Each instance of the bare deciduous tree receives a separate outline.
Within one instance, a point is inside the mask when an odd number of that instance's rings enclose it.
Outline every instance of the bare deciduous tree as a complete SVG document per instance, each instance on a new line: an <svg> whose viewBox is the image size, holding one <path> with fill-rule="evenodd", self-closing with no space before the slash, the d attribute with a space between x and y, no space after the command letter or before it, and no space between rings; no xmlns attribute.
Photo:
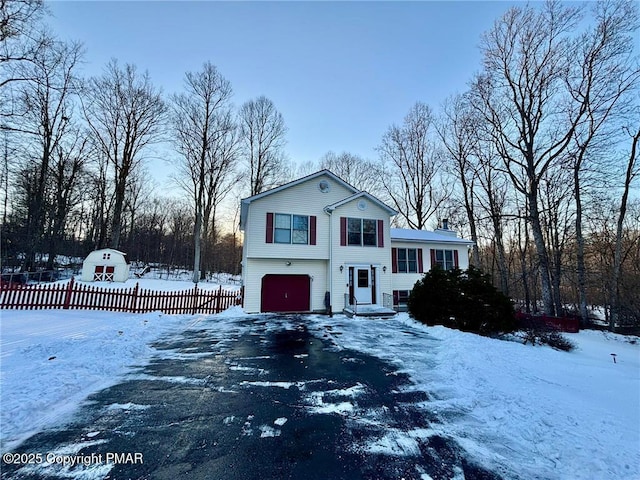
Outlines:
<svg viewBox="0 0 640 480"><path fill-rule="evenodd" d="M476 78L475 89L479 106L478 111L491 126L492 137L515 189L525 196L528 209L527 215L536 248L540 270L544 311L550 314L555 313L549 257L541 223L539 192L541 179L553 164L560 161L567 150L577 125L582 119L585 110L578 105L577 110L569 103L564 84L571 60L569 55L571 44L568 37L581 18L579 9L564 6L550 0L539 9L528 6L511 8L483 37L484 72Z"/></svg>
<svg viewBox="0 0 640 480"><path fill-rule="evenodd" d="M34 266L36 251L44 246L42 242L44 233L46 208L45 196L55 152L60 149L62 140L70 128L73 109L72 97L78 92L78 80L76 70L82 56L82 47L76 43L66 43L50 38L47 43L49 47L40 49L31 61L20 65L21 76L31 80L19 83L17 99L24 114L19 117L14 117L10 125L6 127L9 131L22 137L27 161L35 167L36 174L28 194L25 243L25 256L22 269L31 270Z"/></svg>
<svg viewBox="0 0 640 480"><path fill-rule="evenodd" d="M470 230L471 239L474 243L472 250L471 263L476 266L480 266L480 257L478 243L478 231L476 219L474 190L477 179L477 173L475 167L474 160L478 147L477 123L474 118L474 114L467 98L462 95L456 95L446 100L443 106L443 119L436 126L436 130L445 149L447 158L451 160L456 177L460 183L465 211Z"/></svg>
<svg viewBox="0 0 640 480"><path fill-rule="evenodd" d="M27 68L27 64L33 61L37 55L42 56L41 50L46 50L51 48L52 35L42 31L39 22L45 10L44 0L0 0L0 121L0 129L7 129L6 121L11 119L19 113L24 113L16 104L16 92L13 91L12 86L28 80L38 80L33 77L34 70Z"/></svg>
<svg viewBox="0 0 640 480"><path fill-rule="evenodd" d="M85 97L84 110L86 118L102 155L106 158L112 171L114 187L114 203L110 227L111 231L110 246L118 249L120 242L123 210L128 180L133 172L140 167L143 161L144 149L151 144L160 141L165 118L166 107L159 90L154 87L148 73L139 74L135 66L130 64L120 67L116 60L112 60L107 65L103 75L89 80Z"/></svg>
<svg viewBox="0 0 640 480"><path fill-rule="evenodd" d="M626 115L637 91L640 70L637 58L633 58L633 36L638 27L638 9L634 3L624 0L594 2L593 7L595 23L589 30L575 40L571 56L576 60L570 64L572 68L567 78L568 89L574 102L585 107L585 119L575 130L569 160L573 174L573 192L575 200L576 258L576 266L580 313L583 320L587 319L586 275L585 256L585 241L583 231L583 177L588 163L593 164L594 152L620 138L616 131L619 127L618 120Z"/></svg>
<svg viewBox="0 0 640 480"><path fill-rule="evenodd" d="M499 156L493 143L488 140L490 136L478 124L477 126L482 132L475 131L481 136L475 145L474 154L476 162L474 169L476 177L477 186L474 190L474 197L481 208L476 210L480 220L485 214L490 222L491 236L495 254L497 267L500 277L500 288L505 294L509 294L509 275L507 263L507 250L505 244L505 224L509 217L508 207L509 201L509 181L504 172L500 167L501 163Z"/></svg>
<svg viewBox="0 0 640 480"><path fill-rule="evenodd" d="M319 159L319 168L329 170L359 190L371 192L376 191L380 184L376 166L371 162L359 156L347 152L343 152L339 154L329 151Z"/></svg>
<svg viewBox="0 0 640 480"><path fill-rule="evenodd" d="M55 260L65 235L68 220L72 214L73 208L81 202L81 194L79 190L86 172L86 166L91 155L91 143L85 134L75 128L66 135L65 141L59 143L54 151L49 171L50 190L48 203L49 219L46 234L48 238L48 252L47 269L53 271Z"/></svg>
<svg viewBox="0 0 640 480"><path fill-rule="evenodd" d="M286 143L285 137L287 130L282 114L276 109L272 101L264 96L260 96L256 99L244 103L240 109L239 118L241 137L242 153L248 168L251 196L283 183L287 178L286 166L284 159L284 147Z"/></svg>
<svg viewBox="0 0 640 480"><path fill-rule="evenodd" d="M232 177L237 151L237 138L236 127L232 120L230 100L232 95L231 85L212 64L207 62L201 71L196 73L188 72L185 76L185 92L172 96L172 120L175 136L176 147L181 157L179 183L191 196L195 215L194 234L194 268L193 280L196 284L201 278L201 257L203 241L208 235L209 223L212 213L234 183Z"/></svg>
<svg viewBox="0 0 640 480"><path fill-rule="evenodd" d="M430 218L438 209L448 196L449 190L443 183L440 171L442 164L442 157L437 150L432 136L433 124L433 113L428 105L418 102L410 110L401 126L392 125L383 136L381 144L378 148L381 162L381 181L392 204L409 227L415 229L423 229Z"/></svg>
<svg viewBox="0 0 640 480"><path fill-rule="evenodd" d="M27 34L35 21L43 14L44 4L44 0L0 0L0 42L5 42L10 39L18 37ZM5 59L0 53L0 59Z"/></svg>
<svg viewBox="0 0 640 480"><path fill-rule="evenodd" d="M640 173L638 166L638 150L640 139L640 128L636 126L637 131L628 131L631 138L631 145L628 162L625 171L623 187L623 192L620 203L620 211L618 216L616 228L615 245L613 265L612 279L611 283L613 292L612 293L610 325L610 330L614 331L617 323L620 312L620 291L619 286L622 263L622 242L623 228L628 205L630 188L633 181Z"/></svg>

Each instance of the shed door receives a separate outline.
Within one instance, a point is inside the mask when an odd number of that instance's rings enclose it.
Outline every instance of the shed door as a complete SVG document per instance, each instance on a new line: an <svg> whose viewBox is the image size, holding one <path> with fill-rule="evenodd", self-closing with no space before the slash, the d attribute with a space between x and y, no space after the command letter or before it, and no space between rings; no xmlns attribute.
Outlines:
<svg viewBox="0 0 640 480"><path fill-rule="evenodd" d="M94 281L103 281L104 279L104 266L98 265L99 266L95 266L94 277Z"/></svg>
<svg viewBox="0 0 640 480"><path fill-rule="evenodd" d="M94 273L94 281L114 281L115 266L96 265Z"/></svg>
<svg viewBox="0 0 640 480"><path fill-rule="evenodd" d="M310 310L310 277L307 275L283 275L269 274L262 277L261 302L261 312L301 312Z"/></svg>
<svg viewBox="0 0 640 480"><path fill-rule="evenodd" d="M104 280L107 281L113 282L114 281L114 277L115 267L113 266L105 266L105 276Z"/></svg>

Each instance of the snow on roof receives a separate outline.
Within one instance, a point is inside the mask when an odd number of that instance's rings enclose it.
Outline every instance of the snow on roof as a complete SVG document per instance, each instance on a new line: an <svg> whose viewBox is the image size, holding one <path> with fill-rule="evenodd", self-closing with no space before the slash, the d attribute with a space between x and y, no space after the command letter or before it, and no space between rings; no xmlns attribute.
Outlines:
<svg viewBox="0 0 640 480"><path fill-rule="evenodd" d="M449 243L471 245L474 243L469 240L431 231L393 228L391 230L391 240L415 242L426 242Z"/></svg>

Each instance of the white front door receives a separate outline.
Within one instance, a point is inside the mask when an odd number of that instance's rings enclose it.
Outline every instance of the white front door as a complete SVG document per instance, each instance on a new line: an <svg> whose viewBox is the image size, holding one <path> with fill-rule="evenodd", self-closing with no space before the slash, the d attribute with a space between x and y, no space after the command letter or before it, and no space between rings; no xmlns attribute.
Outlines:
<svg viewBox="0 0 640 480"><path fill-rule="evenodd" d="M354 284L354 295L358 304L371 304L372 302L371 270L369 267L355 267Z"/></svg>

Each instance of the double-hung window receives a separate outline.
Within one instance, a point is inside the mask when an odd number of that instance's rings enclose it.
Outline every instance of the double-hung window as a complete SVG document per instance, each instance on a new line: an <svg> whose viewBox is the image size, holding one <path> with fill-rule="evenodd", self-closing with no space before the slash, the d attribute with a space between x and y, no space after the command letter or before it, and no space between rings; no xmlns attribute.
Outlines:
<svg viewBox="0 0 640 480"><path fill-rule="evenodd" d="M365 246L378 246L377 235L377 220L356 218L347 218L347 233L348 245Z"/></svg>
<svg viewBox="0 0 640 480"><path fill-rule="evenodd" d="M435 265L438 265L441 269L446 270L450 270L455 267L454 250L434 250L435 260Z"/></svg>
<svg viewBox="0 0 640 480"><path fill-rule="evenodd" d="M392 247L392 273L423 273L423 248L400 248Z"/></svg>
<svg viewBox="0 0 640 480"><path fill-rule="evenodd" d="M297 244L309 244L309 217L307 216L284 214L275 214L274 225L274 243Z"/></svg>
<svg viewBox="0 0 640 480"><path fill-rule="evenodd" d="M398 272L405 273L418 273L418 258L416 249L406 248L397 248L397 262Z"/></svg>

